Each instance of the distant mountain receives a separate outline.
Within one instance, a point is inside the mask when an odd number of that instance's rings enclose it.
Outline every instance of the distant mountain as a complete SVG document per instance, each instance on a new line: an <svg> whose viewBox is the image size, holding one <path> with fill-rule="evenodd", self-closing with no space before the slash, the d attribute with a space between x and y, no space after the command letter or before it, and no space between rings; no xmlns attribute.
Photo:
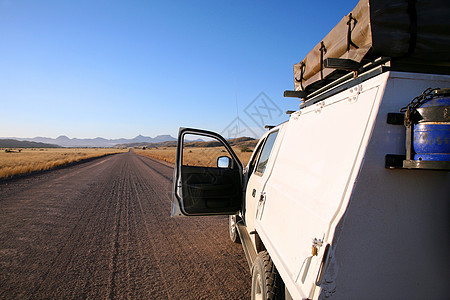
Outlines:
<svg viewBox="0 0 450 300"><path fill-rule="evenodd" d="M142 142L138 143L133 143L119 144L115 146L118 147L126 147L124 148L133 147L146 147L150 148L161 147L166 147L175 146L177 145L177 141L176 140L174 141L168 141L153 143Z"/></svg>
<svg viewBox="0 0 450 300"><path fill-rule="evenodd" d="M253 138L247 137L239 137L241 138L228 139L227 141L231 146L246 147L255 147L258 141L258 140ZM186 147L216 147L221 146L221 143L217 141L207 141L209 142L201 141L195 141L187 143L186 142Z"/></svg>
<svg viewBox="0 0 450 300"><path fill-rule="evenodd" d="M20 141L12 139L0 139L0 148L56 148L60 146L57 146L59 145L36 142L28 141Z"/></svg>
<svg viewBox="0 0 450 300"><path fill-rule="evenodd" d="M8 138L21 141L36 142L41 143L54 144L58 145L62 147L113 147L119 144L140 143L156 143L168 141L176 141L176 139L169 135L160 135L155 137L155 138L139 135L132 139L121 138L119 139L106 139L99 137L92 139L87 139L69 138L63 135L56 138L56 139L44 137L24 138Z"/></svg>
<svg viewBox="0 0 450 300"><path fill-rule="evenodd" d="M177 146L177 141L175 140L173 141L169 141L154 143L148 143L144 142L140 143L131 143L119 145L116 146L125 147L145 147L149 148L162 147L166 147ZM227 140L231 146L253 148L257 145L258 140L253 138L247 137L242 137L238 138L232 139ZM216 147L221 146L221 143L217 141L208 141L206 142L200 139L188 141L185 144L186 147Z"/></svg>

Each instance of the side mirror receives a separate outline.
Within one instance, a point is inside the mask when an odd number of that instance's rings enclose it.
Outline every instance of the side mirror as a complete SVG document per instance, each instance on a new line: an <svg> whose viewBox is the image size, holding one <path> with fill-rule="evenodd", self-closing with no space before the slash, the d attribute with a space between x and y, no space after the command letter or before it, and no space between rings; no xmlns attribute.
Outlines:
<svg viewBox="0 0 450 300"><path fill-rule="evenodd" d="M231 168L231 159L227 156L220 156L222 157L218 157L217 162L217 167L220 168Z"/></svg>

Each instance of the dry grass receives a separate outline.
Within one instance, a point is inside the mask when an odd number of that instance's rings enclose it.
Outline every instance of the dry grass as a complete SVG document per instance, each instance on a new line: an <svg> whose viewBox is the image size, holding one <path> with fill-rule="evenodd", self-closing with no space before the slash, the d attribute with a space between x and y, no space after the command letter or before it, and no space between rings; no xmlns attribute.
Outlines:
<svg viewBox="0 0 450 300"><path fill-rule="evenodd" d="M219 156L228 156L228 154L223 147L188 147L184 149L183 158L183 165L204 166L215 167ZM176 155L176 147L160 147L158 148L150 148L145 150L139 149L134 149L135 152L142 155L161 160L174 164ZM239 147L232 147L234 151L240 160L245 167L251 156L252 152L242 152Z"/></svg>
<svg viewBox="0 0 450 300"><path fill-rule="evenodd" d="M49 148L41 149L21 149L21 153L14 149L13 152L5 152L5 148L0 150L0 179L6 178L21 174L27 174L32 172L48 170L56 167L83 160L95 157L103 156L109 154L129 151L127 149L97 148Z"/></svg>
<svg viewBox="0 0 450 300"><path fill-rule="evenodd" d="M175 163L176 151L176 147L159 147L157 148L149 148L145 150L144 150L137 148L133 149L135 153L153 158L164 161L174 164Z"/></svg>

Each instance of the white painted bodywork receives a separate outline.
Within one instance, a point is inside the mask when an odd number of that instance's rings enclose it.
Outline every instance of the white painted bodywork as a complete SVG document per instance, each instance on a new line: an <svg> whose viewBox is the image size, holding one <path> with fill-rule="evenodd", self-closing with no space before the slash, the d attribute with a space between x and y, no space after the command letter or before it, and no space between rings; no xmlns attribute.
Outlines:
<svg viewBox="0 0 450 300"><path fill-rule="evenodd" d="M291 296L295 299L310 299L329 298L336 299L423 298L431 295L439 297L443 295L449 277L447 253L449 249L448 226L448 203L450 199L450 177L447 171L388 170L384 166L385 154L405 154L405 130L403 126L386 124L386 114L396 112L429 87L450 87L450 76L386 72L292 114L289 121L272 130L280 130L263 177L250 180L247 189L245 222L252 225L249 231L256 230L275 264ZM331 244L331 251L321 287L315 283L326 244ZM317 256L312 256L313 238L324 242ZM265 193L266 200L259 203L260 193ZM255 198L250 195L255 186L258 192Z"/></svg>

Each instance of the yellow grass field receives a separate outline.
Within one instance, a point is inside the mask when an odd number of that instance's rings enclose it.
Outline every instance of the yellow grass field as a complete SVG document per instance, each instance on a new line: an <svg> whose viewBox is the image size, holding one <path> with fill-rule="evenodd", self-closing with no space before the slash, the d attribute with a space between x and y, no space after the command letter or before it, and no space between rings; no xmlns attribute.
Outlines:
<svg viewBox="0 0 450 300"><path fill-rule="evenodd" d="M228 154L223 147L186 147L184 152L183 163L184 165L188 164L194 166L210 166L208 167L216 166L217 158L220 156L225 156ZM139 149L133 149L138 154L165 161L174 164L176 155L176 147L160 147L158 148L150 148L145 150ZM242 152L239 147L232 147L234 151L240 160L245 167L251 156L252 152Z"/></svg>
<svg viewBox="0 0 450 300"><path fill-rule="evenodd" d="M48 170L60 166L79 161L95 157L103 156L108 154L115 153L127 152L129 149L97 148L39 148L35 149L21 149L21 153L16 150L11 150L14 152L5 152L5 148L0 150L0 179L8 178L15 175L31 173L30 172Z"/></svg>

